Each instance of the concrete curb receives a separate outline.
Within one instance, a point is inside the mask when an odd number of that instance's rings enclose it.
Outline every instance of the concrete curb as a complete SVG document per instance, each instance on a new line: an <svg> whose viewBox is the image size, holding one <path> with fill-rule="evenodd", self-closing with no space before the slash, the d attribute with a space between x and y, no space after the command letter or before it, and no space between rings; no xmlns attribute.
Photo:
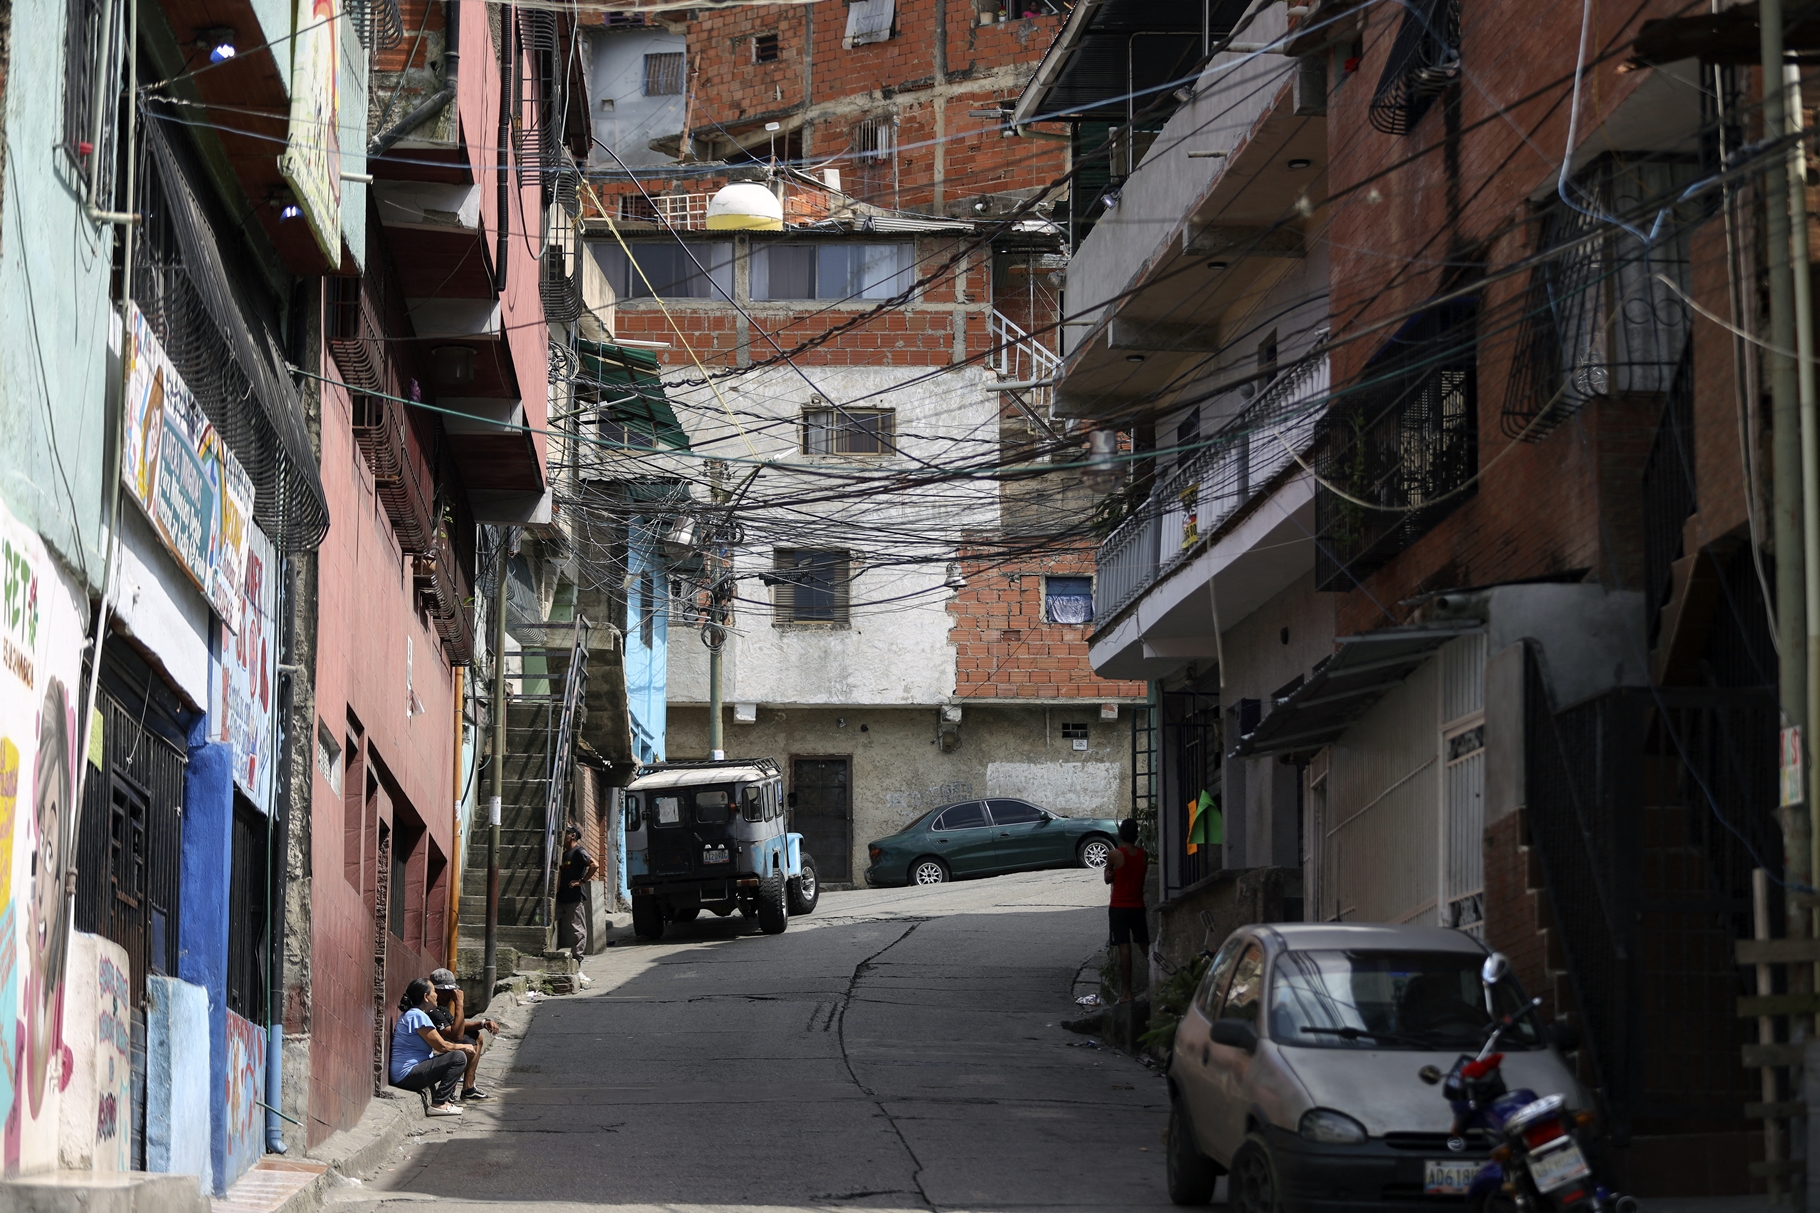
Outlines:
<svg viewBox="0 0 1820 1213"><path fill-rule="evenodd" d="M54 1172L0 1181L0 1203L11 1213L200 1213L209 1213L209 1200L200 1193L196 1176L131 1172Z"/></svg>

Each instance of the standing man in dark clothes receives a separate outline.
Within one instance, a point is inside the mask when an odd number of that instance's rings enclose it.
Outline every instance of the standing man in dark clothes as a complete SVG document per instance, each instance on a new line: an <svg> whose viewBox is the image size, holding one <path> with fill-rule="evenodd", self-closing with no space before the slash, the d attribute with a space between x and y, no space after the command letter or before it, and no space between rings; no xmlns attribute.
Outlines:
<svg viewBox="0 0 1820 1213"><path fill-rule="evenodd" d="M587 939L587 915L584 884L599 872L598 863L582 848L580 828L571 822L565 829L565 848L558 871L558 883L555 897L558 927L558 949L570 951L577 960L584 959Z"/></svg>
<svg viewBox="0 0 1820 1213"><path fill-rule="evenodd" d="M1120 845L1110 853L1104 872L1105 882L1112 886L1109 912L1110 944L1117 946L1121 981L1119 1001L1126 1004L1132 1001L1132 945L1135 941L1147 955L1150 944L1144 900L1144 890L1149 860L1147 852L1137 845L1138 825L1134 819L1125 819L1118 824Z"/></svg>
<svg viewBox="0 0 1820 1213"><path fill-rule="evenodd" d="M450 1042L472 1046L472 1051L466 1063L461 1097L464 1102L487 1099L487 1093L476 1086L477 1065L487 1045L481 1034L482 1029L498 1034L500 1029L497 1022L489 1018L467 1018L464 998L453 971L439 967L431 973L430 980L436 994L436 1006L425 1008L441 1036Z"/></svg>

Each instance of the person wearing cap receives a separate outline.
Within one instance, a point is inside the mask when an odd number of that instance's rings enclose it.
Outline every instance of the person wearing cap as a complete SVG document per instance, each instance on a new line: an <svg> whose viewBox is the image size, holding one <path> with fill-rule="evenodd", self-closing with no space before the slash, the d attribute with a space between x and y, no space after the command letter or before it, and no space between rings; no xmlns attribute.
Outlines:
<svg viewBox="0 0 1820 1213"><path fill-rule="evenodd" d="M488 1094L475 1085L478 1062L487 1045L480 1031L500 1032L498 1023L490 1018L468 1019L465 1013L465 997L453 972L445 968L437 968L428 979L436 992L435 1005L426 1008L439 1033L447 1040L471 1047L466 1064L461 1095L462 1101L476 1101L488 1098Z"/></svg>
<svg viewBox="0 0 1820 1213"><path fill-rule="evenodd" d="M388 1070L391 1086L422 1093L426 1116L458 1116L462 1110L453 1099L465 1060L470 1074L477 1048L447 1039L436 1026L430 1012L437 1006L437 996L431 981L420 977L410 982L399 1004L401 1014L393 1030Z"/></svg>
<svg viewBox="0 0 1820 1213"><path fill-rule="evenodd" d="M599 872L598 864L581 845L581 829L571 821L564 831L565 848L558 872L557 890L555 896L558 930L558 949L570 952L578 960L584 959L587 939L587 915L584 885Z"/></svg>

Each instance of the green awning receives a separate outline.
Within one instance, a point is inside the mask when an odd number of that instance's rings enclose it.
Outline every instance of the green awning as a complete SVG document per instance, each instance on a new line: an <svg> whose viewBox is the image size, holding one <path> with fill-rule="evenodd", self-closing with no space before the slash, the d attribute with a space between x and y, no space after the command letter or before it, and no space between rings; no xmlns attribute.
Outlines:
<svg viewBox="0 0 1820 1213"><path fill-rule="evenodd" d="M611 419L626 429L629 440L636 441L635 435L675 449L689 450L689 441L667 399L655 353L606 343L583 340L578 341L583 371L574 384L578 399L598 401Z"/></svg>

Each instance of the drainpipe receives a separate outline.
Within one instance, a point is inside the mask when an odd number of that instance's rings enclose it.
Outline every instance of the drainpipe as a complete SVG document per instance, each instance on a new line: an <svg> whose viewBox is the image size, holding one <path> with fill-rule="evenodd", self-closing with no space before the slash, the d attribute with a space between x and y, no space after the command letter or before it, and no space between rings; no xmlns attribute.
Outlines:
<svg viewBox="0 0 1820 1213"><path fill-rule="evenodd" d="M443 54L444 84L442 89L420 104L397 123L371 139L367 153L369 158L381 156L405 136L445 108L458 93L460 0L445 0L445 48Z"/></svg>
<svg viewBox="0 0 1820 1213"><path fill-rule="evenodd" d="M512 6L501 4L500 61L500 90L497 141L497 207L495 275L494 288L496 294L503 295L507 279L506 265L509 239L509 188L510 152L515 30Z"/></svg>
<svg viewBox="0 0 1820 1213"><path fill-rule="evenodd" d="M267 875L268 895L268 985L265 1105L266 1109L266 1150L277 1155L286 1153L280 1114L283 1066L284 942L286 919L288 862L288 829L292 803L291 764L294 755L290 726L294 701L295 569L291 558L282 558L282 599L277 614L283 621L279 638L278 685L274 716L274 729L277 752L273 766L274 800L268 831Z"/></svg>

